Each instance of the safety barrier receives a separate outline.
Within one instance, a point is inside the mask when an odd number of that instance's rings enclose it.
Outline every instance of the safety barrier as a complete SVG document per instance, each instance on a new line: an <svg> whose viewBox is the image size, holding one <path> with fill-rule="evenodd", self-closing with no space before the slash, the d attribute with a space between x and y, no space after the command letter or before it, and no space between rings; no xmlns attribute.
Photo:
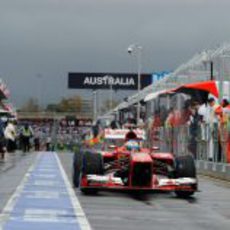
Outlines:
<svg viewBox="0 0 230 230"><path fill-rule="evenodd" d="M192 154L195 159L199 160L215 162L230 163L230 131L228 125L222 126L214 123L213 125L201 123L196 125L185 125L177 127L157 127L151 130L149 135L149 139L150 145L159 146L161 151L172 152L176 155Z"/></svg>
<svg viewBox="0 0 230 230"><path fill-rule="evenodd" d="M222 179L230 181L230 164L223 163L211 162L206 161L202 160L197 160L196 162L196 166L198 173L203 175L210 176L215 178Z"/></svg>
<svg viewBox="0 0 230 230"><path fill-rule="evenodd" d="M230 181L230 131L228 125L208 124L201 123L196 126L187 125L176 127L156 127L148 132L148 144L154 146L160 146L160 151L167 152L171 152L177 155L181 155L192 154L196 160L196 164L198 173L200 174Z"/></svg>

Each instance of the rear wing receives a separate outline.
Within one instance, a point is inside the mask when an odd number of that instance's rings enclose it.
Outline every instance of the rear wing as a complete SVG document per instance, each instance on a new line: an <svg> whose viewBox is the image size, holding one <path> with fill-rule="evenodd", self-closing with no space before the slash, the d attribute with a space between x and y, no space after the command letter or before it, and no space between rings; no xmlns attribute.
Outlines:
<svg viewBox="0 0 230 230"><path fill-rule="evenodd" d="M126 135L131 131L128 129L105 129L104 132L104 138L107 139L121 139L125 140L126 139ZM146 139L146 135L144 130L140 129L133 129L132 132L134 132L137 136L137 138L141 140L145 140Z"/></svg>

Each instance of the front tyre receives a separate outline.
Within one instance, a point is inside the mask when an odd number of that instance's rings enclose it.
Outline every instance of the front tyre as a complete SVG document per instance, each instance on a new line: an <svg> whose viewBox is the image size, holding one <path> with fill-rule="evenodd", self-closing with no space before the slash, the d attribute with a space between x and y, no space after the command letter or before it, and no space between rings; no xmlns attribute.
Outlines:
<svg viewBox="0 0 230 230"><path fill-rule="evenodd" d="M194 191L175 191L176 196L180 198L186 198L184 199L191 197L194 193Z"/></svg>
<svg viewBox="0 0 230 230"><path fill-rule="evenodd" d="M88 151L84 153L82 161L82 175L103 175L104 173L103 163L103 159L102 155L98 153L95 153ZM85 188L80 188L81 192L88 195L96 194L97 192L97 190L96 189L84 187Z"/></svg>
<svg viewBox="0 0 230 230"><path fill-rule="evenodd" d="M82 164L82 153L79 151L74 154L73 164L72 175L72 179L73 187L77 188L78 187L79 187L80 180L80 176Z"/></svg>
<svg viewBox="0 0 230 230"><path fill-rule="evenodd" d="M190 155L186 155L184 156L179 156L175 158L175 177L178 178L185 178L187 177L196 179L196 170L194 158ZM175 191L175 194L179 197L183 198L187 198L193 195L196 189L197 184L196 186L195 184L194 191L185 191L181 190Z"/></svg>

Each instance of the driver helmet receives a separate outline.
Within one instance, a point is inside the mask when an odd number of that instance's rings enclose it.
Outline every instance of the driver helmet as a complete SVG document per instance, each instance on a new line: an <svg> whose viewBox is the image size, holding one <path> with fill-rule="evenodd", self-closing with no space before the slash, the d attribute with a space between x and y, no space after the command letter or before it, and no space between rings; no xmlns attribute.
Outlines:
<svg viewBox="0 0 230 230"><path fill-rule="evenodd" d="M138 142L134 140L130 140L126 142L128 143L125 144L127 150L129 151L133 150L138 151L140 150L140 147Z"/></svg>

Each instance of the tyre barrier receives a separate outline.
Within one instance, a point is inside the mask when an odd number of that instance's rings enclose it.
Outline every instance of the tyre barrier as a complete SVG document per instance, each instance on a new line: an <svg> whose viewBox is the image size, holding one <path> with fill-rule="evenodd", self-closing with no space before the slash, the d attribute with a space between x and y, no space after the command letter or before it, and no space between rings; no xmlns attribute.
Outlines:
<svg viewBox="0 0 230 230"><path fill-rule="evenodd" d="M223 163L211 162L201 160L197 160L196 163L197 172L202 175L209 176L219 179L221 179L225 180L230 181L230 164Z"/></svg>

